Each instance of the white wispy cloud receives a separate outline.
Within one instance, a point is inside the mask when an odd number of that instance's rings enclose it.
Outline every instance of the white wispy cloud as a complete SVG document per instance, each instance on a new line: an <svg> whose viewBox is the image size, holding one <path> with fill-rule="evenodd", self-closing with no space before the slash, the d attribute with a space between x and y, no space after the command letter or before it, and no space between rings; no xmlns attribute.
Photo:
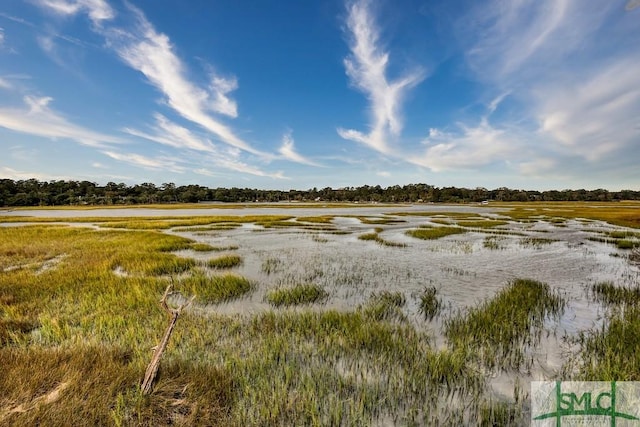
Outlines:
<svg viewBox="0 0 640 427"><path fill-rule="evenodd" d="M125 153L108 150L101 151L110 158L136 166L146 168L146 169L168 171L178 173L182 173L185 171L185 167L180 165L178 161L174 158L163 156L155 157L151 157L135 153Z"/></svg>
<svg viewBox="0 0 640 427"><path fill-rule="evenodd" d="M83 12L87 14L94 24L98 25L102 23L102 21L114 19L115 15L115 12L111 6L104 0L37 0L36 3L40 6L63 16L71 16Z"/></svg>
<svg viewBox="0 0 640 427"><path fill-rule="evenodd" d="M154 87L163 95L165 104L178 114L181 118L199 126L215 137L216 143L177 123L158 113L154 115L155 123L146 130L126 126L123 131L133 136L175 148L196 164L205 160L209 166L195 169L201 172L209 171L212 166L216 170L229 170L259 176L286 179L282 172L269 173L243 160L243 153L254 156L260 161L269 161L278 158L305 160L302 156L296 157L292 146L284 151L289 157L276 155L259 151L237 136L233 129L222 122L216 115L238 118L238 103L229 95L239 87L235 76L223 76L207 64L209 78L207 84L201 85L190 79L186 64L179 57L168 35L157 31L141 10L129 3L125 3L126 10L133 19L133 24L124 26L105 22L115 17L115 12L103 0L39 0L39 4L59 14L68 15L88 13L95 24L94 31L106 38L107 44L125 64L144 75L148 83ZM125 154L111 150L104 150L104 154L116 160L146 168L165 168L182 172L184 166L178 166L162 157L150 157L137 154ZM203 153L198 160L194 160L193 152Z"/></svg>
<svg viewBox="0 0 640 427"><path fill-rule="evenodd" d="M6 179L19 180L23 180L34 179L42 181L53 180L65 180L76 179L69 176L54 175L50 174L45 174L35 171L21 171L9 167L3 166L0 169L0 176Z"/></svg>
<svg viewBox="0 0 640 427"><path fill-rule="evenodd" d="M553 140L559 142L563 151L569 151L577 156L596 161L609 153L626 146L636 146L640 137L640 130L637 126L640 107L640 88L638 74L640 67L640 54L633 57L626 57L586 73L577 71L574 78L559 81L554 84L542 85L536 91L537 100L536 111L539 120L541 134L550 136Z"/></svg>
<svg viewBox="0 0 640 427"><path fill-rule="evenodd" d="M429 135L423 142L427 147L423 155L407 156L407 161L414 164L427 167L435 172L459 169L476 169L493 163L502 162L512 158L517 153L522 153L521 140L503 129L494 128L485 118L478 125L470 127L461 123L457 125L461 130L455 133L447 132L436 129L431 129Z"/></svg>
<svg viewBox="0 0 640 427"><path fill-rule="evenodd" d="M2 48L5 42L4 28L0 27L0 48Z"/></svg>
<svg viewBox="0 0 640 427"><path fill-rule="evenodd" d="M311 166L320 166L319 164L303 156L296 151L294 145L294 141L291 130L283 134L282 140L282 144L278 151L284 159L297 163L303 164Z"/></svg>
<svg viewBox="0 0 640 427"><path fill-rule="evenodd" d="M352 84L369 98L371 119L370 131L366 133L351 129L338 128L338 133L342 138L365 144L382 153L391 153L389 142L398 138L403 128L401 112L402 101L406 91L424 79L424 72L420 70L409 71L405 75L390 81L387 76L387 69L389 62L389 54L381 48L379 40L379 31L371 10L371 2L367 0L360 0L348 4L348 12L347 27L352 39L350 45L351 55L344 60L346 71Z"/></svg>
<svg viewBox="0 0 640 427"><path fill-rule="evenodd" d="M193 171L201 175L218 174L222 171L232 171L257 176L284 179L283 173L269 173L254 165L249 165L241 159L243 151L235 147L225 145L219 146L206 139L200 137L188 129L173 122L157 112L154 116L156 122L150 133L128 128L123 131L131 135L181 150L179 157L193 164L206 164L207 167L195 168ZM128 163L150 167L149 159L136 159L139 161ZM123 156L117 160L124 160ZM217 169L212 172L211 167Z"/></svg>
<svg viewBox="0 0 640 427"><path fill-rule="evenodd" d="M2 77L0 77L0 88L5 89L11 89L12 87L12 86L7 80Z"/></svg>
<svg viewBox="0 0 640 427"><path fill-rule="evenodd" d="M238 116L236 101L228 97L227 95L238 88L237 80L235 77L229 78L220 77L214 74L211 76L210 91L210 95L211 99L210 104L212 110L219 113L235 118Z"/></svg>
<svg viewBox="0 0 640 427"><path fill-rule="evenodd" d="M63 116L53 110L49 106L53 99L49 97L42 97L24 96L25 108L0 107L0 126L14 131L53 139L62 138L73 140L83 145L97 147L102 147L108 144L117 144L125 142L122 138L97 132L75 124L69 121Z"/></svg>
<svg viewBox="0 0 640 427"><path fill-rule="evenodd" d="M123 131L131 135L142 138L172 147L213 153L218 151L211 141L198 137L188 129L177 124L171 121L161 114L157 113L153 115L157 123L152 129L153 133L149 133L130 128L123 129Z"/></svg>
<svg viewBox="0 0 640 427"><path fill-rule="evenodd" d="M564 63L566 56L580 49L589 49L590 42L614 7L614 2L603 4L573 0L525 0L506 2L498 0L489 0L474 5L466 16L461 19L459 26L462 30L462 38L467 40L466 57L469 64L476 73L484 79L505 85L516 85L520 81L542 74L548 75L551 70Z"/></svg>
<svg viewBox="0 0 640 427"><path fill-rule="evenodd" d="M186 67L176 54L168 36L157 31L140 10L130 6L131 11L136 17L136 26L131 30L110 30L105 32L110 44L126 64L144 74L150 83L165 95L167 105L184 118L201 126L215 135L223 142L253 154L265 155L249 145L235 134L232 129L215 118L211 113L216 113L236 117L237 111L236 102L227 97L228 93L237 88L237 80L213 76L209 88L203 88L191 82L187 77Z"/></svg>
<svg viewBox="0 0 640 427"><path fill-rule="evenodd" d="M615 10L615 3L600 4L571 0L524 0L509 2L492 0L474 5L458 24L465 44L465 58L474 76L486 85L483 91L496 94L487 107L487 112L478 119L479 125L463 123L455 133L433 130L424 142L427 146L425 154L413 162L435 170L460 169L476 170L483 165L501 161L526 175L546 174L566 177L568 173L583 174L585 168L592 169L596 161L603 164L620 163L632 152L640 152L635 147L640 136L635 112L640 111L640 92L637 75L640 64L640 53L624 41L632 27L622 21L625 17ZM517 109L488 121L507 96ZM618 31L611 31L618 24Z"/></svg>
<svg viewBox="0 0 640 427"><path fill-rule="evenodd" d="M256 176L273 178L276 179L289 179L282 171L270 172L265 171L253 165L248 164L236 157L230 156L223 157L219 156L210 156L202 160L209 163L214 167L228 170ZM201 172L203 169L209 171L211 170L211 166L205 168L201 168Z"/></svg>

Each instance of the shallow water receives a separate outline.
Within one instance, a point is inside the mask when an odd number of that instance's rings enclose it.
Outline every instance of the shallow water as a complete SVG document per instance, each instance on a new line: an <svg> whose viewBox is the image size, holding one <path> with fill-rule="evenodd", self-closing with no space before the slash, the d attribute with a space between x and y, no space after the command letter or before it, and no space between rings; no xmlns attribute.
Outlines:
<svg viewBox="0 0 640 427"><path fill-rule="evenodd" d="M534 362L530 372L488 373L493 393L507 398L512 396L516 381L527 389L528 381L551 379L557 376L572 349L565 338L578 336L579 332L601 327L604 317L604 308L589 296L588 289L595 283L609 281L621 285L638 284L640 276L638 269L628 263L625 252L612 245L588 240L600 231L620 229L602 222L568 221L560 227L543 221L525 224L514 222L496 229L516 231L525 235L497 235L500 249L490 249L482 245L492 229L450 236L436 240L421 240L406 236L405 231L430 222L428 217L395 217L407 222L384 225L363 224L356 218L337 217L333 222L338 230L351 233L341 235L293 228L267 229L251 224L233 230L215 231L206 234L183 232L177 234L216 246L237 245L235 252L243 256L244 264L234 270L260 284L257 291L245 299L209 307L217 312L227 314L251 314L273 308L263 301L265 292L272 288L311 282L322 286L331 294L326 303L311 309L353 310L373 293L383 290L403 292L407 302L404 311L410 322L433 333L435 345L446 346L441 330L443 318L476 305L492 297L513 279L524 278L538 280L559 291L567 300L566 309L560 319L548 319L541 344L530 352ZM441 299L447 308L441 316L430 322L424 320L418 310L418 295L427 286L435 286ZM390 247L358 239L358 235L374 231L374 227L384 228L379 237L391 242L402 243L407 247ZM523 243L527 236L555 240L551 243L533 245ZM207 259L220 255L182 251L179 255ZM265 262L276 267L269 275L262 268ZM378 215L399 209L386 208L369 214ZM312 215L341 214L330 210L323 210ZM487 213L486 209L471 209L467 212ZM365 215L364 211L350 210L349 214Z"/></svg>

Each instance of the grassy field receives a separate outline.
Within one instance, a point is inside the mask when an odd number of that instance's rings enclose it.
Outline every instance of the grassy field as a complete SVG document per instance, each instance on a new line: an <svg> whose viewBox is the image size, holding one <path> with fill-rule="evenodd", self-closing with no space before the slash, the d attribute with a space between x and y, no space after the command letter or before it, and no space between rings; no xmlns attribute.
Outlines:
<svg viewBox="0 0 640 427"><path fill-rule="evenodd" d="M323 226L331 237L334 219L332 215L296 218L284 215L263 216L82 218L82 223L101 224L101 229L55 225L72 219L47 218L48 224L0 228L0 426L73 425L157 426L162 425L242 426L253 425L521 425L523 420L519 403L489 399L486 372L526 370L540 342L544 321L562 315L568 300L544 283L520 277L499 285L497 293L463 310L447 310L437 287L427 284L413 294L382 290L363 295L362 303L339 311L322 306L330 293L312 282L271 288L263 296L270 309L242 314L221 314L211 307L236 302L256 294L261 285L237 273L246 259L234 252L239 246L206 244L161 231L173 227L226 227L249 222L277 228ZM640 293L638 285L601 282L589 289L592 299L608 308L603 328L584 332L575 338L576 352L568 361L562 379L637 380L640 370ZM637 207L618 206L606 207L530 204L500 213L522 222L539 218L598 219L622 225L634 224ZM195 296L193 304L180 315L151 394L142 395L139 384L169 319L158 303L169 282L174 286L168 303L174 307ZM430 216L448 221L452 225L411 229L410 236L428 240L503 225L504 220L490 220L467 214L446 216L439 212ZM526 238L508 235L527 248L544 248L556 243L552 238ZM257 267L267 276L289 268L273 255ZM500 250L507 236L482 237L487 250ZM636 241L636 232L606 233L607 239ZM358 235L358 239L384 244L379 230ZM436 346L430 327L436 327L441 320L445 342ZM393 225L399 222L359 217L361 224ZM405 312L414 305L421 315L410 320ZM640 260L638 248L630 250L629 260ZM383 247L392 256L405 250ZM25 221L20 216L6 221Z"/></svg>
<svg viewBox="0 0 640 427"><path fill-rule="evenodd" d="M491 204L492 208L497 207L501 207L509 210L502 213L513 219L519 220L526 219L539 219L544 218L551 219L555 218L564 219L573 219L580 218L584 219L605 221L612 224L628 227L636 228L640 228L640 203L634 202L605 203L571 202L560 202L546 203L540 202L523 204L513 203L499 203Z"/></svg>

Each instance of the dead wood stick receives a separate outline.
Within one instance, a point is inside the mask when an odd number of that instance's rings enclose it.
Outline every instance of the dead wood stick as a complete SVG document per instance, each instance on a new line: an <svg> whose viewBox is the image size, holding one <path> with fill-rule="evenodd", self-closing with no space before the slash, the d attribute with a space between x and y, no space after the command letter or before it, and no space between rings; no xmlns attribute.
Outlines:
<svg viewBox="0 0 640 427"><path fill-rule="evenodd" d="M151 391L152 385L157 375L161 357L167 346L171 335L177 321L178 317L182 310L192 303L195 297L192 297L190 301L176 309L169 308L166 301L171 289L172 285L168 285L160 302L161 306L170 317L170 320L160 344L156 347L151 361L146 370L144 378L141 387L143 394L148 395Z"/></svg>

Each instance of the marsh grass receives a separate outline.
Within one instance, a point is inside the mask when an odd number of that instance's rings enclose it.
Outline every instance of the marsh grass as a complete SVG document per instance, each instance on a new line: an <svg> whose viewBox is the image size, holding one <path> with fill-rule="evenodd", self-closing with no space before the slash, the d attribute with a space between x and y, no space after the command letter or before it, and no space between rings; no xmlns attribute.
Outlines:
<svg viewBox="0 0 640 427"><path fill-rule="evenodd" d="M494 250L502 250L506 249L505 238L501 236L486 236L483 241L483 247L487 249Z"/></svg>
<svg viewBox="0 0 640 427"><path fill-rule="evenodd" d="M229 269L241 265L243 262L242 258L238 255L231 254L209 260L206 262L206 266L213 269Z"/></svg>
<svg viewBox="0 0 640 427"><path fill-rule="evenodd" d="M267 258L262 262L261 268L262 272L268 275L282 271L284 266L283 261L277 258Z"/></svg>
<svg viewBox="0 0 640 427"><path fill-rule="evenodd" d="M200 226L182 227L178 227L172 228L172 231L177 232L195 232L218 231L224 231L236 229L242 226L242 223L231 223L222 222L218 223L215 223L208 226Z"/></svg>
<svg viewBox="0 0 640 427"><path fill-rule="evenodd" d="M514 203L496 204L496 206L504 206L512 209L504 214L516 220L528 219L542 216L569 219L577 219L598 220L607 222L611 224L634 228L640 228L640 216L638 213L640 206L634 203L598 203L576 202L558 202L554 203L529 203L525 205Z"/></svg>
<svg viewBox="0 0 640 427"><path fill-rule="evenodd" d="M506 225L510 222L500 220L484 219L477 220L460 220L455 223L459 226L470 228L491 228Z"/></svg>
<svg viewBox="0 0 640 427"><path fill-rule="evenodd" d="M190 247L191 250L198 252L210 252L215 250L216 249L212 246L208 244L204 243L193 243Z"/></svg>
<svg viewBox="0 0 640 427"><path fill-rule="evenodd" d="M142 396L138 386L140 365L130 350L114 347L78 346L72 349L46 348L7 348L0 351L0 362L3 368L0 384L3 396L0 400L0 424L9 426L58 425L165 425L169 424L188 425L228 425L230 409L233 403L231 376L223 370L212 366L200 366L191 362L173 361L164 365L152 396Z"/></svg>
<svg viewBox="0 0 640 427"><path fill-rule="evenodd" d="M311 235L311 239L315 242L320 243L328 243L329 241L328 239L316 233L315 233Z"/></svg>
<svg viewBox="0 0 640 427"><path fill-rule="evenodd" d="M610 231L605 233L610 237L614 239L623 239L636 237L640 237L640 233L639 232L635 232L622 230L618 230L614 231Z"/></svg>
<svg viewBox="0 0 640 427"><path fill-rule="evenodd" d="M185 297L195 295L197 302L204 304L215 304L239 298L246 295L254 290L256 285L249 280L241 276L234 274L215 275L210 276L200 272L179 281L175 289Z"/></svg>
<svg viewBox="0 0 640 427"><path fill-rule="evenodd" d="M479 409L478 426L484 427L505 426L516 426L523 425L522 410L516 403L503 401L492 401L481 404Z"/></svg>
<svg viewBox="0 0 640 427"><path fill-rule="evenodd" d="M411 230L407 230L406 234L412 237L427 240L437 239L451 235L462 234L468 231L463 228L442 226L443 227L427 227Z"/></svg>
<svg viewBox="0 0 640 427"><path fill-rule="evenodd" d="M461 313L445 321L445 335L452 347L467 351L471 355L479 355L479 359L490 368L518 368L525 363L525 351L527 347L534 346L539 340L545 319L551 316L559 316L564 309L565 303L564 299L550 290L548 284L526 279L516 279L494 297L471 309L465 314Z"/></svg>
<svg viewBox="0 0 640 427"><path fill-rule="evenodd" d="M469 213L461 212L448 212L434 211L432 212L398 212L388 213L385 215L396 216L413 216L422 217L445 218L458 218L463 217L465 218L469 216Z"/></svg>
<svg viewBox="0 0 640 427"><path fill-rule="evenodd" d="M523 247L529 248L540 249L544 247L553 243L557 242L557 240L545 238L535 237L526 237L518 240L518 244Z"/></svg>
<svg viewBox="0 0 640 427"><path fill-rule="evenodd" d="M406 318L402 310L406 302L405 296L400 292L381 291L377 293L372 294L366 304L362 305L359 309L366 317L377 321L394 319L403 320Z"/></svg>
<svg viewBox="0 0 640 427"><path fill-rule="evenodd" d="M275 425L370 425L390 414L394 424L406 425L426 423L437 415L427 409L437 406L426 402L444 402L456 395L472 395L480 389L482 381L476 372L468 367L459 353L432 350L428 343L428 338L408 325L373 319L361 309L355 312L339 312L331 310L321 312L309 311L260 314L249 320L249 326L237 326L233 330L239 342L251 342L254 349L241 358L235 357L229 363L242 379L238 389L242 391L240 399L246 403L237 407L238 417L248 425L262 424Z"/></svg>
<svg viewBox="0 0 640 427"><path fill-rule="evenodd" d="M636 304L614 313L609 317L608 325L603 325L601 329L581 333L578 341L581 347L578 356L578 361L572 361L580 366L578 376L582 380L597 381L610 381L614 380L635 381L640 381L640 307Z"/></svg>
<svg viewBox="0 0 640 427"><path fill-rule="evenodd" d="M389 241L384 239L379 236L379 233L384 230L380 228L376 228L375 232L370 233L366 233L358 236L358 240L369 241L373 241L381 245L391 247L406 247L407 245L403 243L398 243Z"/></svg>
<svg viewBox="0 0 640 427"><path fill-rule="evenodd" d="M611 244L615 245L618 249L629 250L640 247L640 240L630 240L622 238L607 237L593 236L588 236L588 240L597 242Z"/></svg>
<svg viewBox="0 0 640 427"><path fill-rule="evenodd" d="M390 218L376 218L360 216L355 217L363 224L380 225L397 224L406 222L405 220Z"/></svg>
<svg viewBox="0 0 640 427"><path fill-rule="evenodd" d="M442 307L442 302L437 296L437 291L436 287L432 286L430 287L426 287L419 295L419 310L426 320L431 321L435 317L440 314Z"/></svg>
<svg viewBox="0 0 640 427"><path fill-rule="evenodd" d="M313 223L324 224L331 224L333 221L335 217L332 215L328 215L324 216L312 216L300 217L296 218L296 221L301 222Z"/></svg>
<svg viewBox="0 0 640 427"><path fill-rule="evenodd" d="M640 241L623 239L620 239L616 241L616 245L619 249L623 249L627 250L637 248L635 247L640 247Z"/></svg>
<svg viewBox="0 0 640 427"><path fill-rule="evenodd" d="M248 215L246 216L195 216L191 217L177 216L126 217L36 217L6 216L1 218L2 222L54 223L58 222L67 223L87 223L96 224L101 227L121 229L144 230L163 230L182 226L185 231L194 231L192 227L203 226L205 230L219 230L237 226L247 223L259 223L266 226L285 223L295 217L284 215ZM183 227L190 227L188 230Z"/></svg>
<svg viewBox="0 0 640 427"><path fill-rule="evenodd" d="M452 219L447 219L435 218L430 220L431 223L448 226L453 226L455 221Z"/></svg>
<svg viewBox="0 0 640 427"><path fill-rule="evenodd" d="M265 300L272 305L276 307L284 306L312 304L324 301L330 295L321 286L313 284L301 284L291 287L284 287L270 290L265 295Z"/></svg>
<svg viewBox="0 0 640 427"><path fill-rule="evenodd" d="M601 282L593 285L592 289L595 299L609 305L639 305L640 301L640 285L632 286L617 286L611 282Z"/></svg>
<svg viewBox="0 0 640 427"><path fill-rule="evenodd" d="M40 326L39 322L33 319L23 319L19 320L11 319L0 319L0 347L10 344L14 344L24 342L30 332Z"/></svg>

